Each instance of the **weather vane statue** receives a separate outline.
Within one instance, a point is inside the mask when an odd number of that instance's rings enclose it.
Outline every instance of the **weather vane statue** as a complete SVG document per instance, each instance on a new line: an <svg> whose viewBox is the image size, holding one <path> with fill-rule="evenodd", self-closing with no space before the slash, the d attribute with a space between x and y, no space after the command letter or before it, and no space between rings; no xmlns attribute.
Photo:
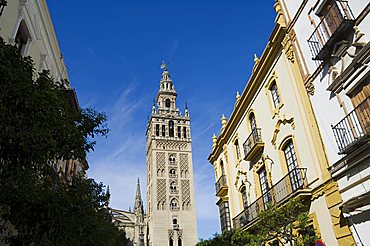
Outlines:
<svg viewBox="0 0 370 246"><path fill-rule="evenodd" d="M168 63L165 63L165 61L162 61L161 67L159 67L165 71L167 71L167 69Z"/></svg>

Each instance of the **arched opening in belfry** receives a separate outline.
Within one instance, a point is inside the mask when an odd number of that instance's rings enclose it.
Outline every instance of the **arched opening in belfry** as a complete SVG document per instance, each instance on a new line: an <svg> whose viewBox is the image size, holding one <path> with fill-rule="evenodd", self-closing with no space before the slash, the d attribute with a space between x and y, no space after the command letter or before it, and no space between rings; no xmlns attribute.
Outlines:
<svg viewBox="0 0 370 246"><path fill-rule="evenodd" d="M165 106L166 108L170 108L171 105L171 101L168 97L165 101Z"/></svg>
<svg viewBox="0 0 370 246"><path fill-rule="evenodd" d="M175 121L171 120L169 122L169 135L170 137L174 137L174 122Z"/></svg>

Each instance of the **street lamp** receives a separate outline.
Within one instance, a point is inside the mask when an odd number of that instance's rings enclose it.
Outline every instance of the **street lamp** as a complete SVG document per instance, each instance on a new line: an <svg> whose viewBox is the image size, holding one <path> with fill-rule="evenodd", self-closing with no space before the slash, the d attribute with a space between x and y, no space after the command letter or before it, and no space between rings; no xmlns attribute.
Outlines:
<svg viewBox="0 0 370 246"><path fill-rule="evenodd" d="M0 18L2 14L4 9L7 5L7 1L5 0L0 0Z"/></svg>

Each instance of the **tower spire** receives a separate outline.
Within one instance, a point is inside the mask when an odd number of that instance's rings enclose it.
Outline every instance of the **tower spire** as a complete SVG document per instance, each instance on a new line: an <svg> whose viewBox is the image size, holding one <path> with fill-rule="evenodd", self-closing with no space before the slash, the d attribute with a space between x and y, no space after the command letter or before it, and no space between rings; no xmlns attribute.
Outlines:
<svg viewBox="0 0 370 246"><path fill-rule="evenodd" d="M165 63L163 60L161 67L162 70L163 68L162 76L160 82L160 88L159 93L164 92L164 93L168 92L172 93L176 93L173 83L168 70L168 63Z"/></svg>
<svg viewBox="0 0 370 246"><path fill-rule="evenodd" d="M135 203L134 210L135 212L141 210L143 207L141 196L140 185L140 181L138 176L137 183L136 194L135 199Z"/></svg>
<svg viewBox="0 0 370 246"><path fill-rule="evenodd" d="M156 102L158 107L158 111L157 113L161 115L164 114L170 114L174 116L176 116L179 114L178 110L176 106L176 102L177 94L172 80L169 73L168 68L168 64L163 61L161 67L162 71L163 69L162 75L160 81L160 85L159 90L156 97ZM153 109L152 107L152 111L153 113Z"/></svg>

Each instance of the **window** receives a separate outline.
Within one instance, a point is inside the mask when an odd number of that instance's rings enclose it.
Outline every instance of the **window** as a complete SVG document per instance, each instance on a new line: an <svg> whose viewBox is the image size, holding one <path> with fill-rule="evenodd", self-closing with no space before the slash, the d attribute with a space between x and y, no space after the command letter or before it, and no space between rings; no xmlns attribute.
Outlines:
<svg viewBox="0 0 370 246"><path fill-rule="evenodd" d="M173 198L171 201L170 206L171 210L178 210L178 202L176 198Z"/></svg>
<svg viewBox="0 0 370 246"><path fill-rule="evenodd" d="M262 194L265 207L266 208L267 208L267 204L271 203L272 199L271 200L271 195L269 191L270 189L267 176L266 167L265 169L264 165L258 173L260 184Z"/></svg>
<svg viewBox="0 0 370 246"><path fill-rule="evenodd" d="M224 175L225 175L224 165L222 159L220 163L221 172L221 176Z"/></svg>
<svg viewBox="0 0 370 246"><path fill-rule="evenodd" d="M70 160L66 160L68 161L65 161L64 172L66 174L68 174L69 168L69 164Z"/></svg>
<svg viewBox="0 0 370 246"><path fill-rule="evenodd" d="M352 129L356 127L352 126L351 126L351 130L350 134L353 133L357 132L361 133L357 135L364 134L370 131L370 77L368 77L365 81L358 85L356 87L352 93L350 95L351 100L353 105L355 109L356 115L358 119L361 129L357 128L358 129ZM357 124L353 124L351 125L356 125Z"/></svg>
<svg viewBox="0 0 370 246"><path fill-rule="evenodd" d="M245 185L244 185L241 190L241 192L243 203L244 208L247 208L248 207L247 194L246 188Z"/></svg>
<svg viewBox="0 0 370 246"><path fill-rule="evenodd" d="M176 225L177 223L177 219L173 219L173 224Z"/></svg>
<svg viewBox="0 0 370 246"><path fill-rule="evenodd" d="M164 137L166 132L165 129L165 125L162 125L162 136Z"/></svg>
<svg viewBox="0 0 370 246"><path fill-rule="evenodd" d="M170 108L171 104L171 100L170 99L166 99L165 102L165 106L166 108Z"/></svg>
<svg viewBox="0 0 370 246"><path fill-rule="evenodd" d="M174 246L174 242L172 238L170 238L169 241L169 246Z"/></svg>
<svg viewBox="0 0 370 246"><path fill-rule="evenodd" d="M337 4L338 3L332 3L330 0L329 2L326 6L324 11L326 12L324 17L320 17L324 19L325 19L326 24L324 29L327 33L329 37L330 36L336 31L337 27L341 24L343 17L341 12Z"/></svg>
<svg viewBox="0 0 370 246"><path fill-rule="evenodd" d="M254 113L251 113L249 117L251 130L253 133L257 127L256 122L255 116Z"/></svg>
<svg viewBox="0 0 370 246"><path fill-rule="evenodd" d="M165 175L165 170L163 168L159 168L158 170L157 168L157 176L160 177L164 177Z"/></svg>
<svg viewBox="0 0 370 246"><path fill-rule="evenodd" d="M178 126L177 129L177 134L178 138L181 138L181 126Z"/></svg>
<svg viewBox="0 0 370 246"><path fill-rule="evenodd" d="M171 120L169 122L169 135L170 137L174 137L174 122L175 121Z"/></svg>
<svg viewBox="0 0 370 246"><path fill-rule="evenodd" d="M170 169L169 176L172 178L176 178L177 177L176 170L174 169Z"/></svg>
<svg viewBox="0 0 370 246"><path fill-rule="evenodd" d="M288 168L289 175L291 183L291 187L293 191L303 186L303 182L299 169L297 158L292 140L290 139L286 144L283 150Z"/></svg>
<svg viewBox="0 0 370 246"><path fill-rule="evenodd" d="M190 202L183 202L182 207L183 210L189 210L190 206Z"/></svg>
<svg viewBox="0 0 370 246"><path fill-rule="evenodd" d="M256 121L254 113L251 113L249 117L251 130L253 140L254 141L250 143L254 144L257 143L259 140L259 136L258 134Z"/></svg>
<svg viewBox="0 0 370 246"><path fill-rule="evenodd" d="M236 152L238 162L241 158L240 150L238 140L239 139L235 140L234 144Z"/></svg>
<svg viewBox="0 0 370 246"><path fill-rule="evenodd" d="M186 133L187 130L185 126L183 128L183 137L186 138L187 138L187 131Z"/></svg>
<svg viewBox="0 0 370 246"><path fill-rule="evenodd" d="M182 241L180 237L178 240L178 246L182 246Z"/></svg>
<svg viewBox="0 0 370 246"><path fill-rule="evenodd" d="M25 55L25 52L27 44L30 38L30 34L26 24L24 20L22 20L19 26L15 39L15 45L18 49L22 55Z"/></svg>
<svg viewBox="0 0 370 246"><path fill-rule="evenodd" d="M177 193L178 192L177 187L177 185L175 181L172 181L170 185L170 193Z"/></svg>
<svg viewBox="0 0 370 246"><path fill-rule="evenodd" d="M169 163L172 164L176 164L176 155L174 154L170 154L169 157Z"/></svg>
<svg viewBox="0 0 370 246"><path fill-rule="evenodd" d="M164 200L163 202L161 201L159 202L158 202L157 206L157 210L166 210L166 203Z"/></svg>
<svg viewBox="0 0 370 246"><path fill-rule="evenodd" d="M274 80L271 85L269 90L270 90L272 98L273 103L275 108L280 104L280 98L276 82Z"/></svg>
<svg viewBox="0 0 370 246"><path fill-rule="evenodd" d="M160 129L159 124L156 124L156 136L159 136L159 131L160 133L159 127Z"/></svg>
<svg viewBox="0 0 370 246"><path fill-rule="evenodd" d="M219 206L220 216L221 230L222 232L226 231L230 231L231 229L231 222L230 217L229 204L227 201L223 201Z"/></svg>

